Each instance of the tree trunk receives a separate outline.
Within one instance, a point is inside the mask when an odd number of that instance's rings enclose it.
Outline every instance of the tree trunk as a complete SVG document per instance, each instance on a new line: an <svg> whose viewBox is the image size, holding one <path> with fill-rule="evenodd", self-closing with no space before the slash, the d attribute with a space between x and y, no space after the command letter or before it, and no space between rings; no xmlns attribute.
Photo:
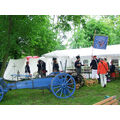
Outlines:
<svg viewBox="0 0 120 120"><path fill-rule="evenodd" d="M11 46L10 38L11 36L12 22L12 17L10 14L8 17L8 40L6 41L7 43L6 48L6 52L3 58L3 61L0 73L0 77L3 77L4 76L5 68L6 70L6 65L9 55L9 53ZM9 46L9 47L8 48L8 46Z"/></svg>
<svg viewBox="0 0 120 120"><path fill-rule="evenodd" d="M6 65L8 58L8 52L7 52L4 57L3 60L1 69L0 73L0 77L3 77L6 67Z"/></svg>

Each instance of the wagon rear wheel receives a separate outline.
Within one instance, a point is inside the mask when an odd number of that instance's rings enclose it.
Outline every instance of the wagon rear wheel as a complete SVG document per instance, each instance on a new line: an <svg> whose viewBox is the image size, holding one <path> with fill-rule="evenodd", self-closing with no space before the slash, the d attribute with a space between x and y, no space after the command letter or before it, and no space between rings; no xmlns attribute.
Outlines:
<svg viewBox="0 0 120 120"><path fill-rule="evenodd" d="M76 81L80 86L80 88L84 86L85 82L84 83L84 79L82 75L77 75L76 77Z"/></svg>
<svg viewBox="0 0 120 120"><path fill-rule="evenodd" d="M2 100L4 95L3 88L0 84L0 102Z"/></svg>
<svg viewBox="0 0 120 120"><path fill-rule="evenodd" d="M52 79L51 84L51 89L54 95L58 98L67 98L73 95L75 91L76 87L75 79L70 75L66 73L61 73L59 74Z"/></svg>

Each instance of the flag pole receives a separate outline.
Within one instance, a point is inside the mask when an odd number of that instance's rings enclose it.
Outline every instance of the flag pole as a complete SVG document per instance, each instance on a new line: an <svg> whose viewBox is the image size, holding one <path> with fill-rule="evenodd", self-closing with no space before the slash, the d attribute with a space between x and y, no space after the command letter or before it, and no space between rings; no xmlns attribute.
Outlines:
<svg viewBox="0 0 120 120"><path fill-rule="evenodd" d="M90 56L93 56L93 53L94 41L96 33L96 29L94 32L93 40L92 51L92 55Z"/></svg>

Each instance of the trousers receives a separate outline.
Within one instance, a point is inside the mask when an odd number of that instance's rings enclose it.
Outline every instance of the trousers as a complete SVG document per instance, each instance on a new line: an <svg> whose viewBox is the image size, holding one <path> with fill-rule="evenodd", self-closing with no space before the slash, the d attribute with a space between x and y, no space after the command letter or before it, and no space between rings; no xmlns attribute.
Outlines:
<svg viewBox="0 0 120 120"><path fill-rule="evenodd" d="M98 79L99 77L97 73L97 70L93 69L92 70L92 79Z"/></svg>
<svg viewBox="0 0 120 120"><path fill-rule="evenodd" d="M106 74L100 74L100 76L101 86L104 87L104 85L108 84L107 83L107 81Z"/></svg>

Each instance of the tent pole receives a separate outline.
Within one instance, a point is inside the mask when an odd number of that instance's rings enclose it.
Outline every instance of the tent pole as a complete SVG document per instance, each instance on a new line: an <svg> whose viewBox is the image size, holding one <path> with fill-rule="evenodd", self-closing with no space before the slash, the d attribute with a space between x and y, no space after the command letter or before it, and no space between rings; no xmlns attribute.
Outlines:
<svg viewBox="0 0 120 120"><path fill-rule="evenodd" d="M63 72L66 72L67 63L67 59L66 58L65 65L65 71Z"/></svg>
<svg viewBox="0 0 120 120"><path fill-rule="evenodd" d="M92 55L90 56L93 56L93 53L94 41L96 33L96 29L94 32L93 40L92 51Z"/></svg>

